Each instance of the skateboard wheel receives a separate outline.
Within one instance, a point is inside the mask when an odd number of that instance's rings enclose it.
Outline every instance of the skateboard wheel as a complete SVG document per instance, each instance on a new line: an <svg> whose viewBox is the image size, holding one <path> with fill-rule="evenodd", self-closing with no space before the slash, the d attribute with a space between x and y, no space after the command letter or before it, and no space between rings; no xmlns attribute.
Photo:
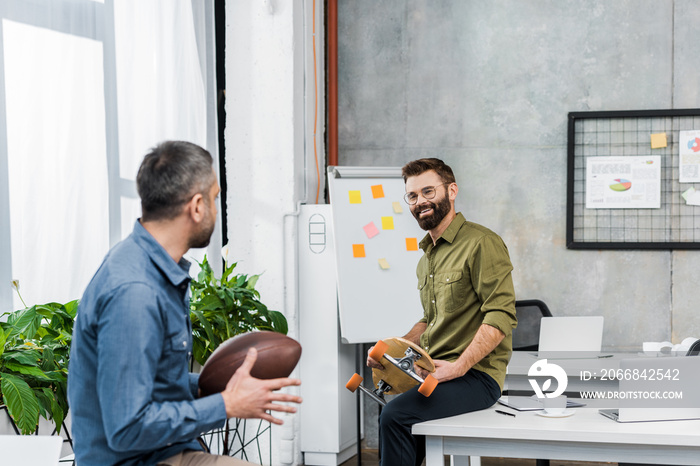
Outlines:
<svg viewBox="0 0 700 466"><path fill-rule="evenodd" d="M374 346L368 356L378 362L380 362L388 348L388 346L385 342L380 340Z"/></svg>
<svg viewBox="0 0 700 466"><path fill-rule="evenodd" d="M352 392L355 392L358 387L359 387L363 380L363 379L359 374L355 373L347 383L346 388Z"/></svg>
<svg viewBox="0 0 700 466"><path fill-rule="evenodd" d="M438 380L434 378L430 373L424 380L424 381L417 391L426 397L428 397L431 395L438 383Z"/></svg>

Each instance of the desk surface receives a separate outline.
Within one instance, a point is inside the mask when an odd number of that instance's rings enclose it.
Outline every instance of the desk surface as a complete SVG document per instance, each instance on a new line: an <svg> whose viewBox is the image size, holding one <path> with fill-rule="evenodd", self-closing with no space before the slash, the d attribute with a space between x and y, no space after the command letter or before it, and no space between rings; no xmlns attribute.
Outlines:
<svg viewBox="0 0 700 466"><path fill-rule="evenodd" d="M486 410L420 423L413 426L413 433L426 436L428 466L443 464L438 461L442 454L523 458L544 458L566 460L601 461L614 461L700 465L700 420L628 423L618 423L599 414L596 408L577 408L573 416L562 418L546 418L531 412L516 412L516 418L495 413L495 408L513 412L498 405Z"/></svg>

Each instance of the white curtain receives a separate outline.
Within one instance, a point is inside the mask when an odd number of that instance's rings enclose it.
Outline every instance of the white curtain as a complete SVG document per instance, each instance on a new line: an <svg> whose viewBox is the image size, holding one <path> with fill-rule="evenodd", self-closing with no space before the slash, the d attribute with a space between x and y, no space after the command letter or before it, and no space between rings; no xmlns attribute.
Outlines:
<svg viewBox="0 0 700 466"><path fill-rule="evenodd" d="M129 234L141 211L135 187L135 176L143 155L158 142L168 139L188 140L206 148L217 158L217 140L213 0L124 0L97 2L86 0L2 0L0 8L0 208L0 313L23 307L10 287L10 280L19 280L21 293L28 305L79 298L110 246ZM217 259L221 243L219 230L214 235L208 256ZM195 251L192 255L200 259L204 251Z"/></svg>

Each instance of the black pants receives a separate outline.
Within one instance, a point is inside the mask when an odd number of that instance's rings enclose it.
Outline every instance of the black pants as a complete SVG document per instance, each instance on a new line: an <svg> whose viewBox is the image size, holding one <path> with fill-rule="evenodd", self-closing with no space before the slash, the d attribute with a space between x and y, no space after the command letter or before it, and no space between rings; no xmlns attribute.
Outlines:
<svg viewBox="0 0 700 466"><path fill-rule="evenodd" d="M425 440L423 436L415 436L411 434L412 425L417 423L456 415L488 408L492 406L500 396L501 390L496 381L485 373L471 369L463 377L439 384L429 398L419 394L416 387L390 401L382 410L379 421L379 443L382 466L409 466L420 465L425 455Z"/></svg>

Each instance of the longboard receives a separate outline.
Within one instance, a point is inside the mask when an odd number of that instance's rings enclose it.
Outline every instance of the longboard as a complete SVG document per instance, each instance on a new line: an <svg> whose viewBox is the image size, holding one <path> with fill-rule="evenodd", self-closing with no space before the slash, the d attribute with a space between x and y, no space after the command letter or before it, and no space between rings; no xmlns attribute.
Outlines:
<svg viewBox="0 0 700 466"><path fill-rule="evenodd" d="M370 390L361 385L363 378L357 373L353 375L345 386L354 393L358 387L366 394L382 405L386 405L385 394L400 394L421 383L418 391L425 396L430 396L437 384L437 380L430 374L424 379L415 372L414 365L426 370L431 373L435 371L435 366L429 355L421 348L410 341L397 337L392 337L378 342L368 356L384 365L383 369L377 368L372 369L373 380L376 390Z"/></svg>

